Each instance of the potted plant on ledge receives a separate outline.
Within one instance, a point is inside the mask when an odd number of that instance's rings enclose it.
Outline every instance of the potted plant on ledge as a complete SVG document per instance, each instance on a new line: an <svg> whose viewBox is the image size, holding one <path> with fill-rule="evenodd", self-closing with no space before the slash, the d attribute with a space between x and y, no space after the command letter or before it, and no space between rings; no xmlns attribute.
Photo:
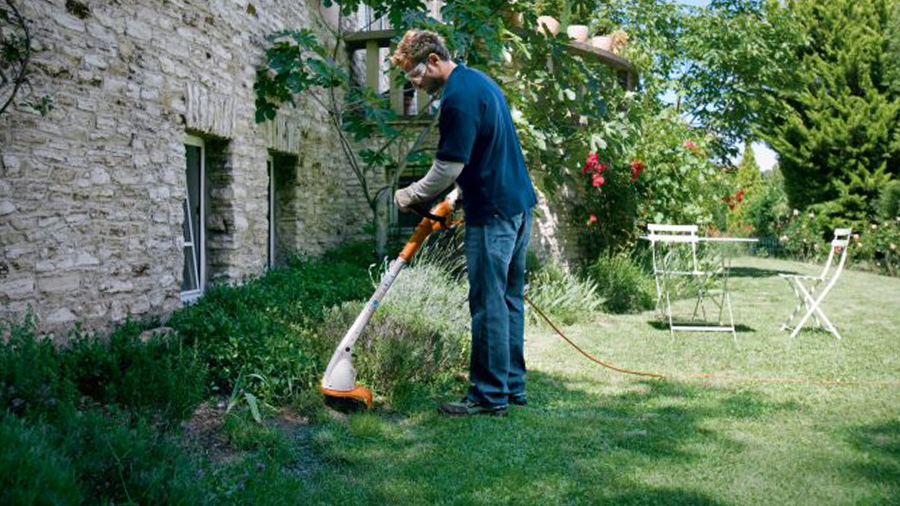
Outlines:
<svg viewBox="0 0 900 506"><path fill-rule="evenodd" d="M590 45L596 48L616 53L620 53L627 44L628 36L625 31L614 26L610 21L600 19L592 23L593 31L596 35L590 38Z"/></svg>
<svg viewBox="0 0 900 506"><path fill-rule="evenodd" d="M560 26L560 22L554 17L547 13L559 13L562 6L559 0L539 0L535 6L535 11L540 14L537 19L538 32L543 31L549 35L554 36L559 32Z"/></svg>
<svg viewBox="0 0 900 506"><path fill-rule="evenodd" d="M588 25L579 23L585 22L590 16L590 6L586 0L565 0L560 24L564 28L571 39L576 40L582 43L587 43L589 32Z"/></svg>

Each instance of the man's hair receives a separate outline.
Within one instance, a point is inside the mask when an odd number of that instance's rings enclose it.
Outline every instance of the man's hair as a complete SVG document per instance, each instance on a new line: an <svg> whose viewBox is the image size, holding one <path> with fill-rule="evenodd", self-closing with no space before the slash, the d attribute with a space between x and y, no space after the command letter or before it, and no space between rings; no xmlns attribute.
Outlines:
<svg viewBox="0 0 900 506"><path fill-rule="evenodd" d="M446 47L444 39L435 32L426 30L409 30L403 36L394 53L391 57L391 63L396 66L402 66L407 62L414 65L426 61L429 54L434 53L443 61L449 60L449 53Z"/></svg>

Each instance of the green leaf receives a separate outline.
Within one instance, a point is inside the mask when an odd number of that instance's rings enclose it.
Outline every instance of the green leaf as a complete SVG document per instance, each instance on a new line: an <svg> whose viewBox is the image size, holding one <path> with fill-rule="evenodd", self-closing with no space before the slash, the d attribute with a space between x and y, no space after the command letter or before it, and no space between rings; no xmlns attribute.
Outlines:
<svg viewBox="0 0 900 506"><path fill-rule="evenodd" d="M361 158L367 165L378 166L382 166L386 165L389 160L389 156L384 151L380 152L377 152L374 150L366 148L359 152Z"/></svg>
<svg viewBox="0 0 900 506"><path fill-rule="evenodd" d="M262 424L263 422L259 409L258 404L257 398L253 394L249 392L245 392L245 398L249 406L253 419L258 423Z"/></svg>

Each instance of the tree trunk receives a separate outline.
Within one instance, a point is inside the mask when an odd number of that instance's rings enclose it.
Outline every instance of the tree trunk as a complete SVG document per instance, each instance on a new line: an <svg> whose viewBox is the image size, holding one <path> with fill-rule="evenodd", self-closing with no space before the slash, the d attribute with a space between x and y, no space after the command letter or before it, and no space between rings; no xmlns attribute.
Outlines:
<svg viewBox="0 0 900 506"><path fill-rule="evenodd" d="M387 251L388 234L390 223L390 215L391 191L382 191L376 201L376 208L374 220L375 238L375 250L376 258L380 261L386 257Z"/></svg>

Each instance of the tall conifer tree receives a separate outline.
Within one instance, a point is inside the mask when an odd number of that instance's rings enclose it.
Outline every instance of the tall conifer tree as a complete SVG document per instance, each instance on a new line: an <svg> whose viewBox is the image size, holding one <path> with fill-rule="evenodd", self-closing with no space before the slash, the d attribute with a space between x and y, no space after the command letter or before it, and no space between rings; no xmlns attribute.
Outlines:
<svg viewBox="0 0 900 506"><path fill-rule="evenodd" d="M873 202L879 186L900 172L900 94L893 84L891 49L897 45L888 34L899 0L789 0L785 7L789 11L791 23L783 29L800 30L806 41L797 48L797 72L804 85L799 89L776 90L774 98L782 104L780 115L761 125L763 136L778 154L787 192L794 207L803 208L811 204L848 198L848 191L858 201Z"/></svg>

